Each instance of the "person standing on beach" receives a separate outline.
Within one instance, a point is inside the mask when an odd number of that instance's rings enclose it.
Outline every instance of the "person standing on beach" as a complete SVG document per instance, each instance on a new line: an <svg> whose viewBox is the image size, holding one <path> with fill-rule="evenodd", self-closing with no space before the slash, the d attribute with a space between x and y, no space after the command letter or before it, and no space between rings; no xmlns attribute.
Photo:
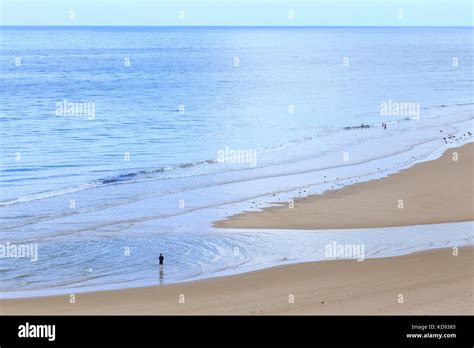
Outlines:
<svg viewBox="0 0 474 348"><path fill-rule="evenodd" d="M163 272L163 268L164 256L163 257L162 253L160 253L159 260L159 266L160 272Z"/></svg>

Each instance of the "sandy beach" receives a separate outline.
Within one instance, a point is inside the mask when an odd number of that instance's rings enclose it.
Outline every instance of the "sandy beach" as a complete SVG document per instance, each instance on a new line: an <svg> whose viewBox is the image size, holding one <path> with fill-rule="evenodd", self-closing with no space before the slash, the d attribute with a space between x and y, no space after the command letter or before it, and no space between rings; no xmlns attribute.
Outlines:
<svg viewBox="0 0 474 348"><path fill-rule="evenodd" d="M473 314L473 247L462 247L455 256L451 247L402 256L378 259L324 261L283 266L236 275L183 283L124 290L76 294L74 303L70 303L69 295L0 301L0 313L5 314ZM439 159L419 164L404 171L379 180L359 184L339 190L297 201L294 209L271 208L259 213L243 214L217 224L222 227L283 228L298 228L303 229L396 226L473 220L472 181L472 157L473 143L448 151ZM404 199L404 209L397 209L397 199ZM458 153L458 161L452 161L454 151Z"/></svg>
<svg viewBox="0 0 474 348"><path fill-rule="evenodd" d="M369 259L362 262L351 260L325 261L284 266L232 276L185 283L115 291L77 294L74 304L69 303L69 295L61 296L1 301L1 314L198 314L473 314L472 289L474 248L459 248L459 256L453 256L453 250L448 248L391 258ZM400 295L404 296L403 303L399 303Z"/></svg>
<svg viewBox="0 0 474 348"><path fill-rule="evenodd" d="M295 200L294 208L279 206L267 208L260 212L242 213L216 223L215 227L294 229L339 229L389 227L464 221L474 220L473 197L473 143L469 143L461 147L449 149L440 159L420 163L403 171L378 180L369 181L345 187L339 190L329 191L323 194ZM457 161L453 160L453 153L457 153ZM403 208L399 208L400 200L403 201Z"/></svg>

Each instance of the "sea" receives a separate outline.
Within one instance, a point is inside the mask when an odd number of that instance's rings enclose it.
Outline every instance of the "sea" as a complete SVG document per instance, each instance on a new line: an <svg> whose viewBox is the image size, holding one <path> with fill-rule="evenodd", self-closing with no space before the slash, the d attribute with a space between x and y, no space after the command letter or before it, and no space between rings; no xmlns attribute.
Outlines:
<svg viewBox="0 0 474 348"><path fill-rule="evenodd" d="M473 27L29 27L0 27L1 52L0 151L0 291L3 298L173 283L235 273L290 263L324 259L324 246L337 239L365 244L368 257L390 256L449 245L473 244L472 222L442 225L356 230L310 231L215 229L214 222L244 211L255 211L276 204L287 204L296 198L386 176L420 162L439 157L445 149L473 141ZM37 258L12 256L14 250L31 250L37 246ZM165 273L158 274L158 254L165 255Z"/></svg>

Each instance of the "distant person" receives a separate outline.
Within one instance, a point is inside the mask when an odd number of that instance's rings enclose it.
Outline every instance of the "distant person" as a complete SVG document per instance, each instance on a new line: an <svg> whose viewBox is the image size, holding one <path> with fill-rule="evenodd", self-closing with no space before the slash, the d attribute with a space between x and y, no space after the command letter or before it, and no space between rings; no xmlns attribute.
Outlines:
<svg viewBox="0 0 474 348"><path fill-rule="evenodd" d="M163 268L164 256L163 257L162 253L160 253L159 260L159 264L160 272L163 272Z"/></svg>

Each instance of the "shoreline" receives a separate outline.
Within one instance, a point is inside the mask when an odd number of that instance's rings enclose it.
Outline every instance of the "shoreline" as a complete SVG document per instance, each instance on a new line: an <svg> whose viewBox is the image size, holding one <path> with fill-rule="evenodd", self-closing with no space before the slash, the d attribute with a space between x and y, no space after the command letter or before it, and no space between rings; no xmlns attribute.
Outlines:
<svg viewBox="0 0 474 348"><path fill-rule="evenodd" d="M171 284L120 290L90 292L75 295L75 303L70 303L69 295L0 300L0 315L62 315L89 314L93 315L108 314L113 315L134 314L138 315L241 314L405 314L474 314L472 281L473 277L472 260L474 256L474 246L458 248L458 256L453 255L453 247L418 252L402 256L367 259L362 262L354 260L336 260L301 263L274 267L235 275ZM399 303L399 295L403 295L403 303Z"/></svg>
<svg viewBox="0 0 474 348"><path fill-rule="evenodd" d="M352 245L356 240L364 246L363 259L374 259L404 256L419 252L436 250L441 248L464 247L474 246L474 240L471 233L474 221L465 222L372 229L332 230L323 231L319 230L267 230L263 233L268 237L256 240L260 243L267 243L267 249L272 249L274 253L282 252L287 256L283 258L264 259L252 265L252 260L235 267L226 267L218 271L169 281L168 276L172 274L168 268L165 273L166 282L158 281L155 268L154 272L155 276L154 281L135 283L113 283L102 286L41 289L36 289L20 291L0 292L0 300L49 297L54 296L65 296L72 293L79 294L108 291L113 291L193 282L222 277L231 276L283 266L306 263L328 261L336 261L340 258L325 256L325 249L328 244L347 244ZM219 238L236 232L251 236L255 233L261 233L261 230L225 230L225 235L219 234ZM284 246L272 245L273 238L283 238ZM390 250L389 245L397 245L396 249ZM291 249L290 253L284 252L282 248ZM255 237L250 239L246 242L255 241Z"/></svg>
<svg viewBox="0 0 474 348"><path fill-rule="evenodd" d="M55 289L60 287L113 289L118 282L130 287L154 284L154 259L144 256L135 269L127 266L120 254L113 255L113 248L133 243L139 252L153 256L163 251L168 254L173 250L172 273L173 280L188 279L197 274L209 276L231 264L234 268L234 260L218 262L211 261L214 257L200 251L219 245L225 249L212 249L216 257L225 260L235 246L232 239L236 240L241 250L251 250L253 254L245 259L252 260L268 253L267 243L260 244L257 237L244 243L243 238L231 236L228 230L216 230L211 227L214 221L249 209L250 202L256 200L255 210L269 206L272 201L286 202L305 189L309 193L319 193L334 186L348 185L376 179L428 159L439 157L446 147L455 146L471 139L462 135L472 124L464 119L468 116L460 112L448 117L413 122L425 136L409 135L410 132L374 130L375 141L360 142L349 148L351 159L347 163L342 161L341 148L318 157L295 160L292 152L288 153L292 160L276 167L268 166L249 171L244 170L236 176L231 171L203 177L188 185L188 179L182 178L170 182L177 184L176 189L166 190L167 183L154 180L114 184L66 195L4 207L5 215L15 217L6 221L5 237L11 241L29 240L58 239L59 243L47 243L40 252L48 262L33 265L31 271L25 273L13 263L5 272L8 279L3 288L7 291L35 289ZM74 212L62 201L71 196L82 206ZM53 214L42 220L44 204L51 206ZM310 152L321 152L322 148L311 146L305 142L300 144ZM66 258L55 256L63 254L64 248L69 248L75 256ZM189 243L191 251L187 253L184 249L174 249L181 243ZM21 216L31 214L31 225L24 225ZM455 135L442 145L441 133ZM174 203L186 196L186 208L182 208ZM106 234L114 237L112 245L108 239L92 237ZM216 233L226 236L221 239L206 237ZM63 236L80 236L76 242ZM94 238L93 247L88 241L89 236ZM323 185L326 175L329 183ZM339 178L344 178L344 182L336 182ZM282 252L282 258L289 256ZM47 276L52 268L54 273Z"/></svg>
<svg viewBox="0 0 474 348"><path fill-rule="evenodd" d="M265 314L365 314L392 313L447 314L474 313L466 305L466 301L472 301L472 262L474 246L461 247L460 257L452 258L452 248L428 250L405 255L379 258L369 258L360 263L354 260L328 260L297 263L234 274L168 284L113 290L94 291L75 294L76 303L70 304L68 295L61 295L0 299L0 314ZM346 187L319 195L311 196L318 202L338 202L338 207L332 206L325 208L336 214L349 208L354 209L361 216L368 217L359 211L363 203L375 202L368 207L374 209L381 205L380 194L391 195L403 191L412 207L425 208L434 199L437 216L430 215L427 224L444 223L473 220L472 198L473 142L460 147L448 149L440 158L420 163L387 177ZM271 211L272 217L265 217L265 228L277 228L273 224L286 222L285 228L315 229L314 222L320 220L300 207L315 207L304 198L296 201L295 208L267 208L262 212L244 213L245 217L259 218ZM401 283L406 291L416 294L417 302L408 306L396 307L389 300ZM287 297L294 292L304 301L300 305L290 307L282 303L283 290ZM340 298L330 304L325 300L318 305L310 295L321 293L331 300L333 292L339 294ZM372 294L375 285L381 297L374 305L359 306L361 302L374 300L367 294ZM180 293L190 297L190 307L178 302ZM381 215L384 221L388 216L371 212L368 216L376 220ZM411 212L416 216L426 214L429 209L415 210ZM357 230L359 221L352 216L353 222L348 228ZM290 219L281 212L297 213L297 219ZM403 217L398 216L392 220L402 226ZM458 161L451 161L454 151L458 156ZM301 218L299 226L293 224ZM353 206L354 201L359 202L359 206ZM417 221L411 225L424 224ZM399 284L394 284L394 279L398 279ZM456 220L450 221L447 216Z"/></svg>
<svg viewBox="0 0 474 348"><path fill-rule="evenodd" d="M474 213L472 197L472 187L474 144L470 142L459 147L448 148L440 158L422 162L382 178L346 186L342 188L304 197L294 199L294 207L284 206L277 202L275 206L263 208L259 211L249 211L240 213L214 223L214 227L221 228L266 229L299 229L303 230L373 228L470 221L474 220ZM458 160L453 162L455 152Z"/></svg>

